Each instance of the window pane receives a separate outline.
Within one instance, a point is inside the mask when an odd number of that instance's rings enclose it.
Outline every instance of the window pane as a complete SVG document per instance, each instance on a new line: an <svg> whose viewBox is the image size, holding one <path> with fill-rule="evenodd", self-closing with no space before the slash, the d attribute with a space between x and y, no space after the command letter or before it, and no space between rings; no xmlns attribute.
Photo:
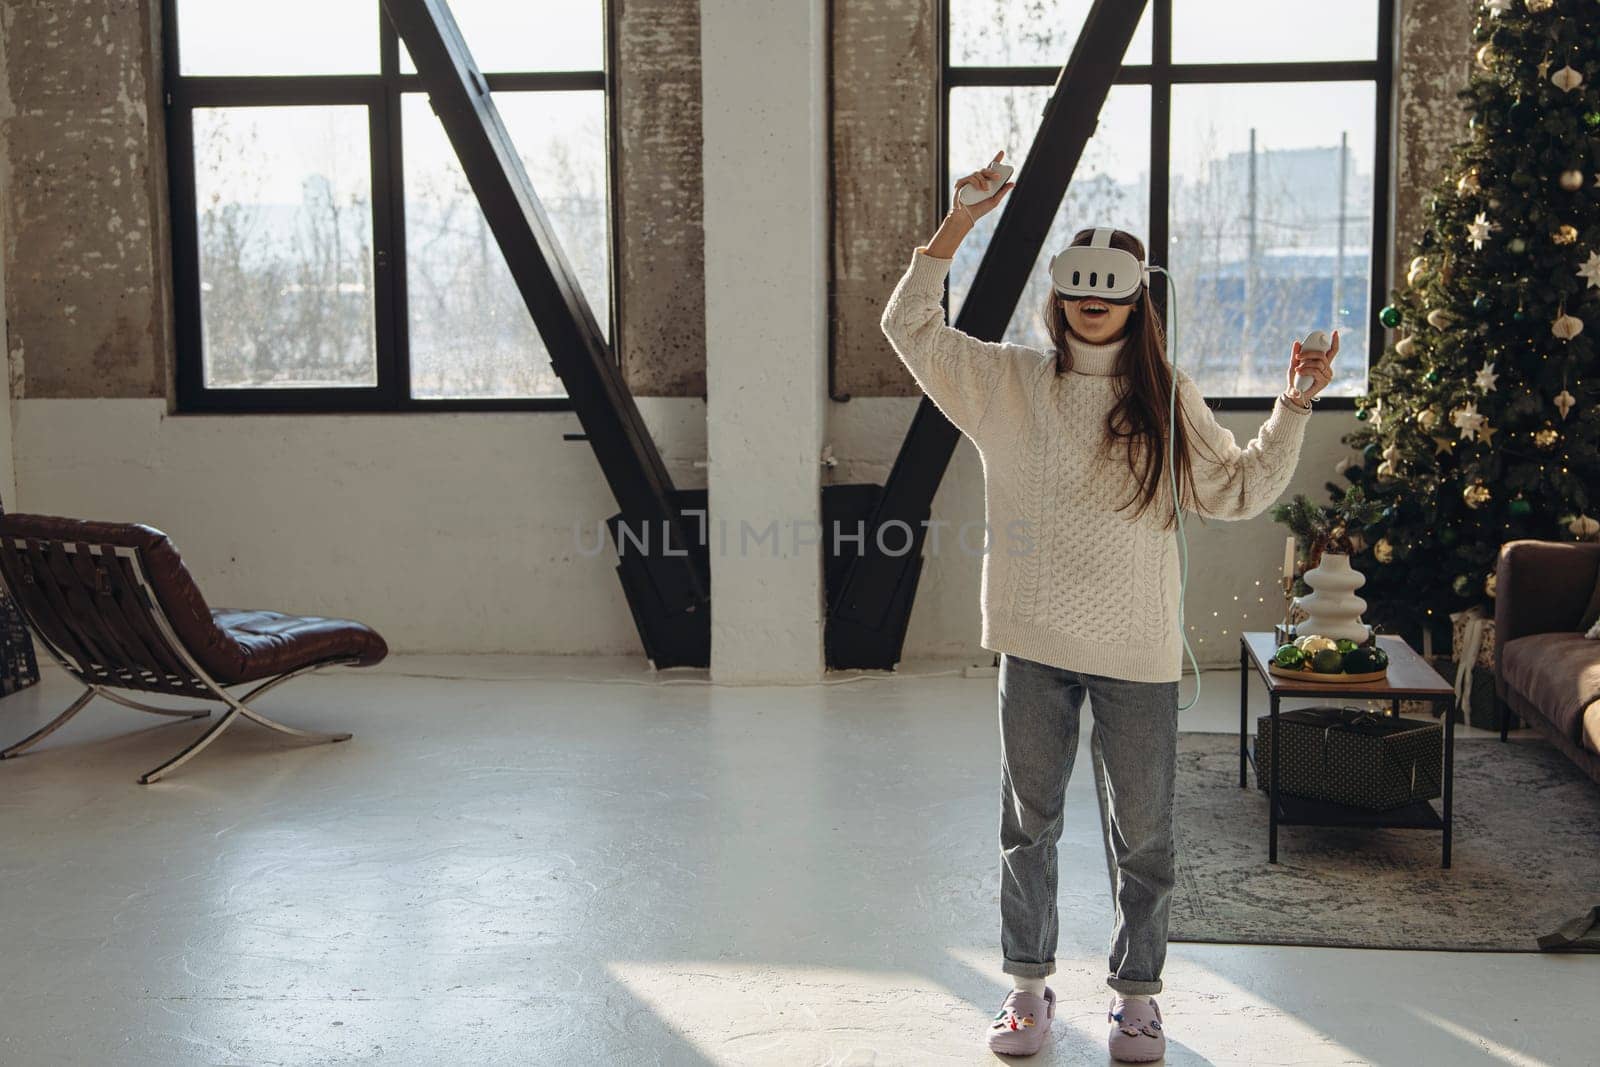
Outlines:
<svg viewBox="0 0 1600 1067"><path fill-rule="evenodd" d="M1378 5L1376 0L1345 0L1304 3L1285 0L1173 0L1172 50L1174 63L1275 62L1366 60L1376 59Z"/></svg>
<svg viewBox="0 0 1600 1067"><path fill-rule="evenodd" d="M1109 93L1095 133L1088 143L1003 339L1049 351L1052 347L1042 319L1042 307L1050 290L1047 261L1081 228L1107 224L1146 239L1148 228L1150 115L1150 91L1148 86L1116 85ZM987 164L1002 147L1008 160L1018 166L1013 178L1019 177L1051 88L1047 87L962 87L951 91L949 186L959 177ZM958 251L951 271L949 307L954 321L1001 215L995 210L982 218ZM942 208L950 206L948 190Z"/></svg>
<svg viewBox="0 0 1600 1067"><path fill-rule="evenodd" d="M1375 87L1370 82L1255 85L1181 85L1174 88L1172 121L1171 256L1178 289L1178 358L1209 396L1272 395L1282 389L1292 343L1312 329L1340 329L1340 368L1324 395L1356 395L1365 390L1372 213Z"/></svg>
<svg viewBox="0 0 1600 1067"><path fill-rule="evenodd" d="M403 105L407 236L407 279L412 395L425 398L565 396L564 387L549 363L548 353L444 132L423 94L407 94ZM599 92L498 93L493 98L602 331L609 337L609 221L604 129L604 94Z"/></svg>
<svg viewBox="0 0 1600 1067"><path fill-rule="evenodd" d="M275 0L269 5L243 0L177 0L177 20L181 73L188 75L285 75L378 73L379 67L378 4L372 0Z"/></svg>
<svg viewBox="0 0 1600 1067"><path fill-rule="evenodd" d="M604 68L603 15L600 0L567 0L554 4L511 3L506 0L451 0L450 9L478 69L489 72L600 70ZM401 68L404 73L415 73L415 65L401 41Z"/></svg>
<svg viewBox="0 0 1600 1067"><path fill-rule="evenodd" d="M194 111L196 206L198 223L204 383L208 388L376 385L371 199L367 109L359 106L328 107L200 108Z"/></svg>
<svg viewBox="0 0 1600 1067"><path fill-rule="evenodd" d="M950 64L964 66L1060 66L1066 64L1094 0L1035 0L1021 5L1015 0L950 0ZM1151 63L1151 5L1147 7L1123 60L1130 65Z"/></svg>

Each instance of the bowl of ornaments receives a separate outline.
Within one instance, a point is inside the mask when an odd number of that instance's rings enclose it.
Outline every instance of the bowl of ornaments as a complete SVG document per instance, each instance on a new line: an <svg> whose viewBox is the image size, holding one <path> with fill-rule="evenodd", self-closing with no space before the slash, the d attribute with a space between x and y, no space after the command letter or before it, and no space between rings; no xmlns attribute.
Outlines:
<svg viewBox="0 0 1600 1067"><path fill-rule="evenodd" d="M1355 684L1385 681L1389 655L1377 644L1375 634L1369 634L1368 641L1359 643L1349 638L1335 638L1314 634L1301 635L1277 648L1268 664L1269 672L1274 675L1305 681Z"/></svg>

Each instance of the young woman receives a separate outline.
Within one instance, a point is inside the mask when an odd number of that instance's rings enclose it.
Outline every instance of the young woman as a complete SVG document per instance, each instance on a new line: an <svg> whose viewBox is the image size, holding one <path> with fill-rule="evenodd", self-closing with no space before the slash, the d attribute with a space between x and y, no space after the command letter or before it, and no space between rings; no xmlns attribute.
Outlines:
<svg viewBox="0 0 1600 1067"><path fill-rule="evenodd" d="M1162 327L1146 288L1132 305L1050 295L1043 311L1053 351L976 339L945 324L943 285L957 248L979 218L998 207L1014 182L969 207L958 196L969 183L987 191L999 178L992 166L957 180L951 208L931 242L916 249L883 314L881 327L928 397L978 448L985 472L986 522L994 537L982 564L982 646L1002 654L999 683L1002 807L1000 826L1002 968L1015 985L987 1029L990 1049L1026 1055L1042 1047L1056 1004L1045 978L1055 971L1057 856L1065 789L1077 749L1080 707L1087 695L1094 716L1091 749L1115 904L1109 963L1111 1055L1125 1061L1159 1060L1166 1048L1159 1007L1174 867L1172 809L1182 642L1178 627L1179 565L1167 440L1174 372L1178 379L1178 417L1171 441L1184 512L1238 521L1259 514L1285 490L1296 465L1313 397L1329 384L1338 334L1326 354L1291 350L1286 387L1254 440L1243 448L1217 423L1192 378L1167 360ZM1110 243L1144 259L1143 245L1129 234L1115 230ZM1292 384L1302 372L1315 382L1303 395ZM1093 231L1085 229L1071 243L1086 244Z"/></svg>

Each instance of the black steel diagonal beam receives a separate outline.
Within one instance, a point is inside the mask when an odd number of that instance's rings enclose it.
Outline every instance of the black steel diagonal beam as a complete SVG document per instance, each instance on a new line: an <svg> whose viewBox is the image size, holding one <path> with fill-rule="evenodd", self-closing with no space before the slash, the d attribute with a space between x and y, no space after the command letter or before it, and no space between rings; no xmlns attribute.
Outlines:
<svg viewBox="0 0 1600 1067"><path fill-rule="evenodd" d="M1144 10L1147 0L1095 0L1043 113L1041 122L954 326L979 339L1001 341L1076 168ZM903 634L903 621L889 618L891 609L909 611L912 600L901 588L904 582L914 582L933 500L960 435L930 400L922 399L870 520L863 549L848 569L830 610L829 626L850 630L851 638L829 635L830 665L891 668L899 657L899 642L874 650L867 634L886 631ZM891 523L902 523L912 531L911 546L904 552L905 532L884 533L885 552L879 545L879 532ZM871 657L876 652L879 662L849 662Z"/></svg>
<svg viewBox="0 0 1600 1067"><path fill-rule="evenodd" d="M644 562L665 616L697 612L696 625L703 624L709 609L709 575L704 555L684 550L699 543L698 531L691 537L671 480L560 244L445 0L382 0L384 10L403 39L512 275L528 307L626 523L637 537L648 531L651 549ZM664 531L670 531L670 552L659 542Z"/></svg>

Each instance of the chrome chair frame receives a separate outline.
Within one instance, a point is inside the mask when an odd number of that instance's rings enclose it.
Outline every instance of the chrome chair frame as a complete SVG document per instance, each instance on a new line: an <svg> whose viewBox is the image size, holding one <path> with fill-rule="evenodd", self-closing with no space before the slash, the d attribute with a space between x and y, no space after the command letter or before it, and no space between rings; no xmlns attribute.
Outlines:
<svg viewBox="0 0 1600 1067"><path fill-rule="evenodd" d="M129 563L135 592L166 646L165 651L185 667L190 676L172 675L161 677L146 669L138 681L191 690L196 698L221 701L228 709L213 725L174 756L137 778L142 785L156 782L204 750L241 716L269 729L310 741L332 743L351 739L350 732L328 733L302 730L271 719L250 706L251 701L288 680L329 667L356 663L354 656L316 663L266 679L240 698L228 692L228 688L208 674L178 636L149 581L138 550L132 547L91 544L83 545L90 557L104 557L107 549ZM67 672L87 687L84 692L58 716L27 737L0 752L0 760L15 758L68 722L96 696L151 714L187 719L209 718L213 709L176 709L149 705L114 692L116 672L102 665L81 663L52 640L34 618L28 602L19 597L0 570L0 581L18 606L35 637ZM80 543L62 540L15 537L9 539L13 548L26 551L30 542L49 545L76 555Z"/></svg>

